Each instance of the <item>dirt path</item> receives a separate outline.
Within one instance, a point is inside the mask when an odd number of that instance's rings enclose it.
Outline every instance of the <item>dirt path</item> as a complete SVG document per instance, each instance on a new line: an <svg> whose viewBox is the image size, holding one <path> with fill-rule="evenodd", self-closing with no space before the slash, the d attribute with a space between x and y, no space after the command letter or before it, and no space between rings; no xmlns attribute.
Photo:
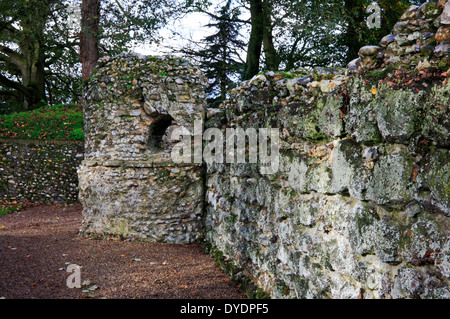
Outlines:
<svg viewBox="0 0 450 319"><path fill-rule="evenodd" d="M246 298L245 293L220 270L209 256L197 245L173 245L158 243L150 243L98 240L93 240L80 237L76 234L81 221L81 205L70 205L68 206L40 206L29 208L23 211L0 216L0 297L8 298L37 298L54 299L77 298L138 298L217 299L221 298L234 299ZM83 288L67 288L67 279L72 274L66 271L70 264L81 266L79 273Z"/></svg>

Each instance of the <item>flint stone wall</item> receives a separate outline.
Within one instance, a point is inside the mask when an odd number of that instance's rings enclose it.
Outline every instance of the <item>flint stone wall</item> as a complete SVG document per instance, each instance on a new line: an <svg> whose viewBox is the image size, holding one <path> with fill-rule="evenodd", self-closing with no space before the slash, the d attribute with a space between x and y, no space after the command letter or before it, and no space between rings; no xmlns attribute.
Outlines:
<svg viewBox="0 0 450 319"><path fill-rule="evenodd" d="M280 168L277 174L263 175L257 164L207 164L207 177L205 234L206 240L242 271L232 276L250 275L256 284L274 298L450 298L450 161L449 146L450 112L449 55L442 52L444 41L439 37L439 50L388 52L381 47L365 47L360 50L360 61L353 61L346 70L317 68L312 72L283 73L267 72L258 75L233 90L220 111L206 123L206 127L280 128ZM449 27L439 20L444 18L443 7L450 9L450 2L440 1L410 8L402 18L401 26L411 25L410 19L423 18L434 32Z"/></svg>
<svg viewBox="0 0 450 319"><path fill-rule="evenodd" d="M267 74L253 79L234 91L225 105L225 112L207 122L207 126L220 124L229 127L279 127L281 132L280 167L277 174L262 175L257 164L234 164L208 165L206 199L208 204L205 224L206 240L253 277L258 286L276 298L449 298L450 259L449 180L450 169L448 143L449 84L434 87L435 95L425 95L420 103L415 102L416 96L407 89L379 89L376 96L361 84L361 77L353 78L345 85L326 95L317 87L299 85L294 94L283 97L283 86ZM410 123L409 119L417 113L422 115L412 130L404 130L395 125L383 125L387 121ZM441 105L445 110L435 123L432 115ZM266 100L269 92L279 98L275 106ZM446 104L435 104L436 98ZM421 149L424 139L428 145ZM447 124L434 127L442 121Z"/></svg>
<svg viewBox="0 0 450 319"><path fill-rule="evenodd" d="M24 203L28 202L53 204L74 203L78 201L78 182L77 169L83 159L84 148L82 144L75 142L44 140L13 140L1 139L0 144L0 201Z"/></svg>
<svg viewBox="0 0 450 319"><path fill-rule="evenodd" d="M188 164L175 166L171 159L172 146L178 141L169 140L173 129L182 128L193 134L194 120L203 120L205 104L204 86L207 82L200 71L182 59L166 57L147 57L131 54L124 54L114 58L107 57L100 61L95 73L87 85L84 97L88 103L84 103L86 149L83 163L79 170L80 202L84 205L81 232L93 236L110 236L176 243L188 243L197 239L202 228L203 196L203 170L201 165Z"/></svg>

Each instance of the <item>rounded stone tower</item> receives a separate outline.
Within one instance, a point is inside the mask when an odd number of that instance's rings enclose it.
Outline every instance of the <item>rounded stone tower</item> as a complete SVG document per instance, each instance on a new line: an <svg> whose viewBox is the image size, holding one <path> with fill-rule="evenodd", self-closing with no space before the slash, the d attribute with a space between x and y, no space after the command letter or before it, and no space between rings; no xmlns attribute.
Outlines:
<svg viewBox="0 0 450 319"><path fill-rule="evenodd" d="M106 57L100 60L84 91L85 137L85 159L79 169L79 199L83 206L83 220L80 233L90 236L108 236L174 243L188 243L197 239L202 228L203 196L204 192L203 179L204 172L201 164L189 163L180 164L173 161L171 155L173 147L180 141L172 139L172 132L177 129L189 135L194 135L194 123L203 123L206 105L204 89L207 85L207 80L198 68L179 58L143 56L132 54L122 54L114 58Z"/></svg>

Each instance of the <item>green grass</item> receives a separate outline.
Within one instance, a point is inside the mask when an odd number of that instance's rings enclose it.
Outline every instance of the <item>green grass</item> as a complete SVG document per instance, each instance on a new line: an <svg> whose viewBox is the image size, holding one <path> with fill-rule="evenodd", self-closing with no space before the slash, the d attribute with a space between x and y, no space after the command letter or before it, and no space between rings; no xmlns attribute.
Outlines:
<svg viewBox="0 0 450 319"><path fill-rule="evenodd" d="M35 110L24 112L19 112L6 115L0 115L0 138L13 139L45 139L84 141L83 122L83 114L81 105L71 104L64 104L66 105L45 106Z"/></svg>
<svg viewBox="0 0 450 319"><path fill-rule="evenodd" d="M16 211L20 210L22 208L19 206L0 206L0 216L8 214L13 212Z"/></svg>

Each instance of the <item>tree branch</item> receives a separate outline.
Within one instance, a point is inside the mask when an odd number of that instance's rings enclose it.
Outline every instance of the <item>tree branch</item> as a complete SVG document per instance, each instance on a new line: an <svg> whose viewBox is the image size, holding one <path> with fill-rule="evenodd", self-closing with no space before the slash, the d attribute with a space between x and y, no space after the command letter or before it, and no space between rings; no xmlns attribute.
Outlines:
<svg viewBox="0 0 450 319"><path fill-rule="evenodd" d="M199 9L199 12L206 14L211 17L215 19L220 21L233 22L247 24L251 25L251 20L243 20L235 18L226 18L219 16L216 15L212 13L202 9Z"/></svg>
<svg viewBox="0 0 450 319"><path fill-rule="evenodd" d="M25 95L29 96L30 94L30 90L22 85L22 84L13 81L0 74L0 84L9 88L14 89Z"/></svg>
<svg viewBox="0 0 450 319"><path fill-rule="evenodd" d="M24 66L23 59L20 53L16 52L8 47L1 45L0 46L0 52L4 54L2 58L2 60L15 65L21 70L23 70Z"/></svg>
<svg viewBox="0 0 450 319"><path fill-rule="evenodd" d="M9 96L14 97L19 100L21 97L20 93L16 92L18 91L8 90L0 90L0 96Z"/></svg>

